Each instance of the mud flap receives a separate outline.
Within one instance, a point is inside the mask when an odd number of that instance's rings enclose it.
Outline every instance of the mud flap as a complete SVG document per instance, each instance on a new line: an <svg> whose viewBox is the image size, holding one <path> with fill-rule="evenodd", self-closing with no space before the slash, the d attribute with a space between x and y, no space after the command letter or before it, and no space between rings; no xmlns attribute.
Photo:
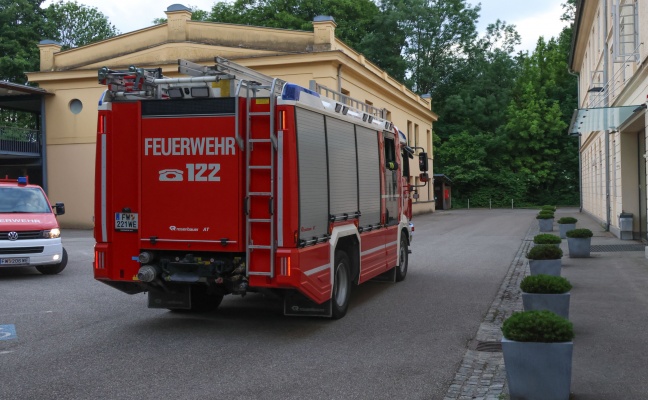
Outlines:
<svg viewBox="0 0 648 400"><path fill-rule="evenodd" d="M396 281L396 269L399 266L395 266L389 270L371 279L370 280L370 281L377 282L388 282L395 283Z"/></svg>
<svg viewBox="0 0 648 400"><path fill-rule="evenodd" d="M148 307L151 308L180 309L191 309L191 285L179 285L174 288L174 291L167 292L152 290L148 292Z"/></svg>
<svg viewBox="0 0 648 400"><path fill-rule="evenodd" d="M284 298L284 316L308 316L325 317L330 318L332 315L332 308L331 299L321 304L318 304L312 301L297 291L289 291Z"/></svg>

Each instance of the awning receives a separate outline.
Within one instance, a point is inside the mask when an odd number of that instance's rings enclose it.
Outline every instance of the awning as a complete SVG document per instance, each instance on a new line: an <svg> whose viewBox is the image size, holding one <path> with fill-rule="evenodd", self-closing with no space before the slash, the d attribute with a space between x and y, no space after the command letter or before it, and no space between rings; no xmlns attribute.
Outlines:
<svg viewBox="0 0 648 400"><path fill-rule="evenodd" d="M634 118L634 114L645 110L647 104L624 106L614 107L575 109L569 129L568 134L576 136L589 133L595 131L618 131L619 127L630 118Z"/></svg>
<svg viewBox="0 0 648 400"><path fill-rule="evenodd" d="M0 81L0 108L35 113L39 114L41 111L41 99L43 95L50 95L52 94L43 89L25 85L13 83L6 81Z"/></svg>

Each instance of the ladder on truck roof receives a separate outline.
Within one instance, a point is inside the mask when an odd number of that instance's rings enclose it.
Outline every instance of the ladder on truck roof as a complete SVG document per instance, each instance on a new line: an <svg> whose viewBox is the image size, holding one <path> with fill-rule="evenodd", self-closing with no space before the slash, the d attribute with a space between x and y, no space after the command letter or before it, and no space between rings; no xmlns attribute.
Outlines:
<svg viewBox="0 0 648 400"><path fill-rule="evenodd" d="M215 57L216 67L207 67L186 61L179 61L179 72L194 76L223 74L238 80L235 97L245 97L245 140L243 141L239 132L239 123L236 124L236 139L241 150L245 149L246 183L245 211L246 217L246 275L251 276L263 276L274 278L276 246L276 229L274 213L275 195L275 165L278 145L275 120L277 99L281 94L285 81L262 74L249 68L220 57ZM267 105L267 111L254 111L258 108L257 99L262 99ZM235 115L237 122L240 116L239 102L236 100ZM258 95L267 93L267 97Z"/></svg>

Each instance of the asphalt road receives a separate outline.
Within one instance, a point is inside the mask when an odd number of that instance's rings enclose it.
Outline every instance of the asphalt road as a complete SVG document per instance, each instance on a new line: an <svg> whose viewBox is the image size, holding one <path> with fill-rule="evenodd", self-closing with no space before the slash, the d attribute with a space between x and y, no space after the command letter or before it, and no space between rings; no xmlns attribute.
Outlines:
<svg viewBox="0 0 648 400"><path fill-rule="evenodd" d="M13 325L16 335L9 339L0 339L0 399L376 399L443 399L470 340L474 337L535 214L536 210L462 210L415 216L416 229L407 279L399 284L371 282L354 289L348 316L338 321L310 318L283 317L280 303L255 293L241 298L228 295L217 312L209 314L181 314L146 308L146 295L127 295L92 279L93 240L89 231L64 231L64 244L69 253L69 265L60 275L46 276L25 267L0 269L0 327Z"/></svg>

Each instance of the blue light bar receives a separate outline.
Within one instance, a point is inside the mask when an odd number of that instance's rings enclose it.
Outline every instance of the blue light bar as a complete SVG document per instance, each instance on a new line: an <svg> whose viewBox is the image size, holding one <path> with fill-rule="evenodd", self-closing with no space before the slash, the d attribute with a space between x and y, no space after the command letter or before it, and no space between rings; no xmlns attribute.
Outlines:
<svg viewBox="0 0 648 400"><path fill-rule="evenodd" d="M107 92L108 92L108 90L104 90L100 97L98 102L98 106L102 106L105 97Z"/></svg>
<svg viewBox="0 0 648 400"><path fill-rule="evenodd" d="M28 183L27 178L27 177L22 176L24 177L18 177L17 181L19 185L20 184L26 184Z"/></svg>
<svg viewBox="0 0 648 400"><path fill-rule="evenodd" d="M285 100L299 101L300 93L304 92L319 98L320 97L319 93L313 91L292 83L288 83L284 85L282 95L282 99Z"/></svg>

